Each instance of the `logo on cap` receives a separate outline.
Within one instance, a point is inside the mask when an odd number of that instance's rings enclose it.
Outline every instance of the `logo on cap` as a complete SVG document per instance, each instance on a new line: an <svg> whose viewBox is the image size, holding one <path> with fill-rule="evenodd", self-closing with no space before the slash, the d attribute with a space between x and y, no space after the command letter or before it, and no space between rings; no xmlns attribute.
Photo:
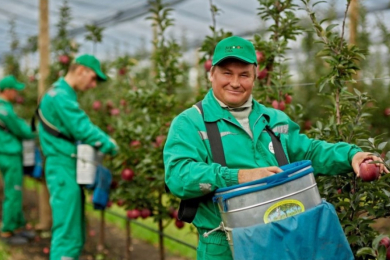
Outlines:
<svg viewBox="0 0 390 260"><path fill-rule="evenodd" d="M225 52L233 52L234 49L243 49L243 47L238 45L236 46L229 46L225 47Z"/></svg>

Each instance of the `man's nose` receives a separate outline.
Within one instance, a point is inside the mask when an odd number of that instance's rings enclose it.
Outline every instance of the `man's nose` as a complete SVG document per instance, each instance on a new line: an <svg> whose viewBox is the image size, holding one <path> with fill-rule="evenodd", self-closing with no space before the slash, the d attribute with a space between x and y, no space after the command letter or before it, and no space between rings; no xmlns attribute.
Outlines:
<svg viewBox="0 0 390 260"><path fill-rule="evenodd" d="M232 77L230 84L232 87L236 88L240 87L239 77L237 76L233 76L235 77Z"/></svg>
<svg viewBox="0 0 390 260"><path fill-rule="evenodd" d="M90 85L92 87L90 88L95 88L97 84L96 80L93 80Z"/></svg>

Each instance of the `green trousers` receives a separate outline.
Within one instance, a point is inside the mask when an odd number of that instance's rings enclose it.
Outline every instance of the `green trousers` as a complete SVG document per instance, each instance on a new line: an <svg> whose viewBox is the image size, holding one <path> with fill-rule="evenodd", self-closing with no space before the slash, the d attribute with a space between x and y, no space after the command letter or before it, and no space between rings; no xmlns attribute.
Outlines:
<svg viewBox="0 0 390 260"><path fill-rule="evenodd" d="M202 231L199 235L199 241L197 251L197 260L233 260L232 254L227 240L223 232L217 232L220 234L215 233L211 234L208 238L202 238ZM223 239L219 238L223 235Z"/></svg>
<svg viewBox="0 0 390 260"><path fill-rule="evenodd" d="M51 246L50 255L50 260L75 260L79 259L85 240L85 222L83 206L84 198L82 188L76 183L76 161L70 158L56 157L46 157L45 172L46 180L50 196L50 203L52 210L52 217L53 221Z"/></svg>
<svg viewBox="0 0 390 260"><path fill-rule="evenodd" d="M17 229L25 226L26 224L22 208L22 200L23 202L22 194L23 174L22 155L10 155L0 154L0 170L2 174L4 185L4 198L2 206L3 215L2 216L2 232L12 232Z"/></svg>

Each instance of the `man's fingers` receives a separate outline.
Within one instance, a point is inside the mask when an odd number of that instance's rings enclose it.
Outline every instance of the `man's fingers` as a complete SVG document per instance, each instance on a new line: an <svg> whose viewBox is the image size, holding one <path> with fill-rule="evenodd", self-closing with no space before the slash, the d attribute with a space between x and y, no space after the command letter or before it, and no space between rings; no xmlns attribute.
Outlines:
<svg viewBox="0 0 390 260"><path fill-rule="evenodd" d="M278 173L283 172L281 168L280 170L280 168L275 166L270 166L272 167L267 167L267 170L271 172Z"/></svg>
<svg viewBox="0 0 390 260"><path fill-rule="evenodd" d="M358 163L354 163L352 166L355 173L357 177L360 177L360 166L359 168L360 165Z"/></svg>

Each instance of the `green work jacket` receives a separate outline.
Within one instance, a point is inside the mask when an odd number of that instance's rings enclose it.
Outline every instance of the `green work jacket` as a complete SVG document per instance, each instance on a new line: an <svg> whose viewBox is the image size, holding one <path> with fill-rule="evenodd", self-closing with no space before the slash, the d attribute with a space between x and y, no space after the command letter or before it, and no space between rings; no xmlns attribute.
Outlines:
<svg viewBox="0 0 390 260"><path fill-rule="evenodd" d="M269 125L280 139L284 150L290 163L303 160L311 160L315 174L333 175L346 173L352 171L351 161L353 156L362 149L344 142L334 144L319 140L310 139L305 135L300 133L300 127L294 122L282 111L266 107L253 100L252 110L249 116L249 124L253 134L253 138L246 132L228 110L222 108L218 103L210 90L203 100L204 121L198 109L194 106L184 111L174 119L171 125L164 149L165 181L172 194L182 199L186 199L198 197L220 188L238 184L238 169L248 169L278 165L273 149L270 136L265 130L265 126ZM217 207L210 200L204 203L200 203L198 211L193 223L198 229L199 233L215 228L220 224L221 220ZM227 166L225 167L213 162L205 125L203 121L217 123L221 136Z"/></svg>
<svg viewBox="0 0 390 260"><path fill-rule="evenodd" d="M22 153L22 139L34 139L36 135L32 132L30 127L24 120L17 116L13 109L13 107L11 103L1 98L0 99L0 125L2 125L8 130L4 131L0 126L0 154L9 154L13 155Z"/></svg>
<svg viewBox="0 0 390 260"><path fill-rule="evenodd" d="M79 106L75 90L61 77L43 97L40 104L40 110L45 120L56 128L63 134L77 141L94 146L99 147L100 152L116 154L116 146L109 136L98 127L92 123L88 116ZM53 136L44 129L41 123L39 123L39 135L41 147L45 157L54 156L68 158L77 151L75 142L71 142L64 139Z"/></svg>

